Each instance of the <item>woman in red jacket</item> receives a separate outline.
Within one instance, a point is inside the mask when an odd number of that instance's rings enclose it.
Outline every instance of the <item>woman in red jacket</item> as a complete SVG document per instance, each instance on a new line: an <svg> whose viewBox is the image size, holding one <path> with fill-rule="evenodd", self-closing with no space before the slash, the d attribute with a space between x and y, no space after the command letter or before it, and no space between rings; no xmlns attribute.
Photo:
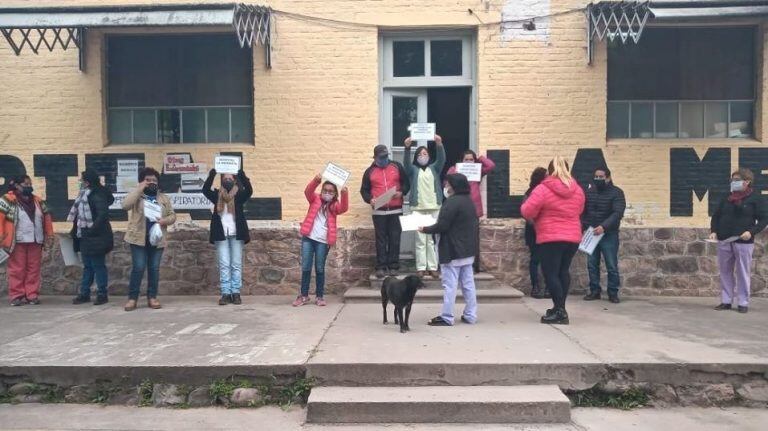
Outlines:
<svg viewBox="0 0 768 431"><path fill-rule="evenodd" d="M547 287L552 296L554 308L547 310L546 315L541 318L541 323L554 324L569 324L569 319L565 306L570 283L569 267L581 240L581 225L580 216L584 209L585 197L583 190L571 175L567 160L557 155L550 163L548 169L549 176L534 189L521 207L522 214L525 219L533 222L536 227L536 243L539 248L541 265Z"/></svg>
<svg viewBox="0 0 768 431"><path fill-rule="evenodd" d="M342 214L348 210L348 191L346 187L342 189L340 201L338 197L338 191L336 185L327 181L322 185L321 194L315 194L316 187L322 183L321 175L316 175L305 188L305 195L310 205L305 219L301 225L300 232L302 236L302 274L300 295L295 300L292 305L299 306L309 303L309 291L313 261L316 274L316 305L325 307L326 303L324 299L325 264L329 249L336 243L337 235L337 226L336 221L337 215Z"/></svg>

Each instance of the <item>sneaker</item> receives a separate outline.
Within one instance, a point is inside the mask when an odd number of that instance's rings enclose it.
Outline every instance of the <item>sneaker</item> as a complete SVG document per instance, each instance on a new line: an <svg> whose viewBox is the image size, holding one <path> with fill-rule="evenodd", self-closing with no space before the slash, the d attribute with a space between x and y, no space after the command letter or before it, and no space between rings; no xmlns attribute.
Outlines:
<svg viewBox="0 0 768 431"><path fill-rule="evenodd" d="M148 298L148 307L152 309L161 309L162 307L161 303L160 302L157 298Z"/></svg>
<svg viewBox="0 0 768 431"><path fill-rule="evenodd" d="M384 269L377 269L375 273L375 277L378 279L381 279L385 277L386 273Z"/></svg>
<svg viewBox="0 0 768 431"><path fill-rule="evenodd" d="M219 300L218 303L218 305L222 306L226 305L230 302L230 298L229 295L222 295Z"/></svg>
<svg viewBox="0 0 768 431"><path fill-rule="evenodd" d="M22 298L15 298L17 299L13 299L10 304L12 306L21 306L25 305L26 301Z"/></svg>
<svg viewBox="0 0 768 431"><path fill-rule="evenodd" d="M322 297L318 297L315 302L317 306L326 306L327 304L327 302Z"/></svg>
<svg viewBox="0 0 768 431"><path fill-rule="evenodd" d="M137 300L135 299L129 299L126 303L124 307L124 311L129 312L129 311L133 311L137 309Z"/></svg>
<svg viewBox="0 0 768 431"><path fill-rule="evenodd" d="M305 305L305 304L309 303L310 300L308 296L302 296L300 295L293 301L292 306L296 307Z"/></svg>
<svg viewBox="0 0 768 431"><path fill-rule="evenodd" d="M72 299L72 304L77 305L83 304L91 302L90 297L88 297L79 295Z"/></svg>
<svg viewBox="0 0 768 431"><path fill-rule="evenodd" d="M241 305L242 303L241 297L239 293L233 293L235 294L231 294L230 297L231 303L237 305Z"/></svg>
<svg viewBox="0 0 768 431"><path fill-rule="evenodd" d="M601 293L599 292L591 292L589 293L583 297L583 300L588 301L600 300L601 298Z"/></svg>
<svg viewBox="0 0 768 431"><path fill-rule="evenodd" d="M746 306L738 306L737 311L740 313L744 314L748 313L748 307Z"/></svg>
<svg viewBox="0 0 768 431"><path fill-rule="evenodd" d="M618 304L621 302L619 298L618 294L612 294L614 295L609 295L609 302L614 304Z"/></svg>
<svg viewBox="0 0 768 431"><path fill-rule="evenodd" d="M541 317L540 321L544 324L554 324L569 325L569 318L567 312L563 309L557 309L550 315L546 315Z"/></svg>
<svg viewBox="0 0 768 431"><path fill-rule="evenodd" d="M39 298L40 297L36 297L36 298L28 300L28 304L33 305L40 305L41 303L41 302Z"/></svg>
<svg viewBox="0 0 768 431"><path fill-rule="evenodd" d="M714 310L722 311L723 310L728 310L732 309L732 306L733 305L729 304L722 303L715 307L714 306Z"/></svg>
<svg viewBox="0 0 768 431"><path fill-rule="evenodd" d="M473 322L471 322L462 315L460 320L462 320L460 321L466 324L473 324Z"/></svg>
<svg viewBox="0 0 768 431"><path fill-rule="evenodd" d="M429 321L427 324L430 326L452 326L451 324L444 320L441 316L437 316Z"/></svg>
<svg viewBox="0 0 768 431"><path fill-rule="evenodd" d="M98 295L93 303L93 305L97 305L95 306L102 305L108 303L108 296L106 295Z"/></svg>

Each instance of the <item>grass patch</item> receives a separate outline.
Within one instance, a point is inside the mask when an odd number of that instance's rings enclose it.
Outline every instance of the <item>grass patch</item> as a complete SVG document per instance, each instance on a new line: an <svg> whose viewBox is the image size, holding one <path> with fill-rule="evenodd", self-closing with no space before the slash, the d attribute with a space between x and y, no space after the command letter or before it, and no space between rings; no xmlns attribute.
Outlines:
<svg viewBox="0 0 768 431"><path fill-rule="evenodd" d="M138 390L139 406L144 407L152 405L152 396L154 384L151 380L146 379L139 385Z"/></svg>
<svg viewBox="0 0 768 431"><path fill-rule="evenodd" d="M278 404L284 409L288 409L298 400L303 403L305 403L313 386L314 386L316 382L314 378L300 378L281 388L279 395Z"/></svg>
<svg viewBox="0 0 768 431"><path fill-rule="evenodd" d="M650 400L649 395L641 389L637 388L632 388L620 394L607 393L594 387L588 390L572 392L567 394L572 403L575 407L604 407L625 410L629 410L646 406Z"/></svg>
<svg viewBox="0 0 768 431"><path fill-rule="evenodd" d="M233 377L213 381L209 388L209 393L212 399L216 401L222 400L228 400L232 395L235 389L240 388L249 388L253 387L253 383L246 379L236 379Z"/></svg>
<svg viewBox="0 0 768 431"><path fill-rule="evenodd" d="M50 387L46 387L39 390L42 396L42 403L62 403L65 401L64 396L64 389L57 386L52 386Z"/></svg>

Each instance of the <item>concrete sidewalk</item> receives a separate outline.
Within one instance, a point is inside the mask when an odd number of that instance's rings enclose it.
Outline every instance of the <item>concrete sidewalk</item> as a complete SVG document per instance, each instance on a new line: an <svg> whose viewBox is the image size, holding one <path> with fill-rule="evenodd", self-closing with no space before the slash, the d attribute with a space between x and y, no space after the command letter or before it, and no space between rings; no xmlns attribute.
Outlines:
<svg viewBox="0 0 768 431"><path fill-rule="evenodd" d="M678 431L763 431L768 420L768 410L739 408L721 409L681 408L660 410L656 409L642 409L631 411L624 411L604 409L573 409L571 422L567 424L517 424L513 425L475 424L428 424L378 425L374 424L320 425L303 424L305 413L301 408L292 408L287 412L275 407L229 410L221 408L178 410L129 407L57 404L53 405L30 405L0 405L0 430L122 430L137 431L160 430L222 430L309 431L313 430L332 431L458 431L462 430L511 431L644 431L671 429Z"/></svg>

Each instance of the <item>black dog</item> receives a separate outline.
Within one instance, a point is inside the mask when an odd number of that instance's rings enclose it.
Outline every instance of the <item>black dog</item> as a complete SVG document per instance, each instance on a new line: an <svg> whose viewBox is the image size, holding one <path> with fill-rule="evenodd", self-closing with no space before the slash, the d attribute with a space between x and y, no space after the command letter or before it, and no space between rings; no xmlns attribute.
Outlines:
<svg viewBox="0 0 768 431"><path fill-rule="evenodd" d="M384 279L381 288L381 296L383 311L383 324L387 324L387 304L390 300L395 307L394 314L394 323L400 323L400 332L404 333L410 330L408 323L412 304L415 296L418 289L424 287L424 284L420 277L414 275L410 275L401 280L391 276ZM405 307L405 316L403 316L403 310Z"/></svg>

